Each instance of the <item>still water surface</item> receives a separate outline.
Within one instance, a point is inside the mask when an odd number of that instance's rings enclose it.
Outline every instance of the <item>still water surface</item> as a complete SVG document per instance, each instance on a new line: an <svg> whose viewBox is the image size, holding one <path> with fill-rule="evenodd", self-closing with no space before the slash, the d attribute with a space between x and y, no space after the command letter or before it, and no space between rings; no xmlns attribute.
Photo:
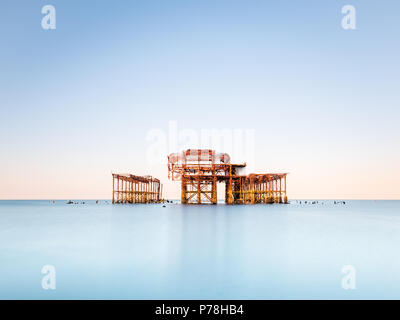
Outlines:
<svg viewBox="0 0 400 320"><path fill-rule="evenodd" d="M98 205L93 200L68 205L64 201L0 201L0 299L307 299L400 298L400 201L348 201L344 204L335 204L331 201L321 201L317 204L301 204L295 201L288 205L186 206L175 204L128 205L113 205L102 200ZM41 285L42 277L41 270L44 265L53 265L56 270L56 290L44 290ZM356 290L344 290L341 285L343 265L353 265L356 271Z"/></svg>

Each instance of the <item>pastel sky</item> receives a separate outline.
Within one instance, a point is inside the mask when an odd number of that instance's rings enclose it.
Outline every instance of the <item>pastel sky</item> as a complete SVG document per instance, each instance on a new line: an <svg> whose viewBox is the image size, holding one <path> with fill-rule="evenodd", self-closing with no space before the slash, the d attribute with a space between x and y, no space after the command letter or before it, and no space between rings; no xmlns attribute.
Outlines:
<svg viewBox="0 0 400 320"><path fill-rule="evenodd" d="M226 129L255 130L255 155L252 167L257 172L288 172L288 198L400 199L400 108L400 19L400 2L396 0L297 1L237 0L168 0L114 1L49 0L43 1L1 0L0 9L0 199L84 199L111 198L111 172L129 172L140 175L150 174L162 179L167 198L179 198L179 182L168 182L166 163L151 163L146 155L151 143L147 138L151 130L161 130L167 134L170 121L176 121L179 130ZM349 4L356 6L357 30L345 30L341 27L342 7ZM56 30L42 30L42 7L48 3L56 7Z"/></svg>

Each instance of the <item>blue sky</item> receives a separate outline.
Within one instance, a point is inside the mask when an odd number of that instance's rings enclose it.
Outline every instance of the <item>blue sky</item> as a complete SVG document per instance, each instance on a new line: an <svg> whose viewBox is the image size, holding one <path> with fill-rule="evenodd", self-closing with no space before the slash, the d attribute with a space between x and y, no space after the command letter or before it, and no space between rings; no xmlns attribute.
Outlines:
<svg viewBox="0 0 400 320"><path fill-rule="evenodd" d="M285 1L188 0L138 1L34 1L4 0L0 6L0 166L0 198L110 198L111 170L154 175L164 180L167 197L179 197L179 185L167 181L166 165L148 165L145 158L147 133L154 128L167 131L169 121L178 121L179 127L200 130L204 128L248 128L256 130L256 162L253 167L259 172L287 171L289 196L293 198L400 198L399 105L400 80L399 1ZM341 7L348 4L356 6L357 30L343 30ZM41 8L48 3L56 7L56 30L43 30Z"/></svg>

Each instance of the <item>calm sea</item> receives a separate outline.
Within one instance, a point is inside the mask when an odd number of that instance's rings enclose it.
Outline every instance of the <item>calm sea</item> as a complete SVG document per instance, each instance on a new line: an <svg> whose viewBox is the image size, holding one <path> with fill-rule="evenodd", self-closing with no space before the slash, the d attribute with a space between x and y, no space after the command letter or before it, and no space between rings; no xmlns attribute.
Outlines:
<svg viewBox="0 0 400 320"><path fill-rule="evenodd" d="M74 204L67 204L64 200L53 203L49 201L0 201L0 299L298 299L321 299L400 298L400 201L348 201L336 204L332 201L323 201L313 204L293 201L289 205L183 206L179 204L113 205L105 201L78 201ZM56 290L42 289L42 267L46 265L54 266ZM343 278L356 289L343 289Z"/></svg>

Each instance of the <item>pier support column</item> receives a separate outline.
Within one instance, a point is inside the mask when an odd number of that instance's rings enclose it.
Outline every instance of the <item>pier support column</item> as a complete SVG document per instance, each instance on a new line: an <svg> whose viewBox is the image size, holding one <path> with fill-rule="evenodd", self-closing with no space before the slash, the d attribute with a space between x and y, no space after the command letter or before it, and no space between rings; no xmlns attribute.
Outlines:
<svg viewBox="0 0 400 320"><path fill-rule="evenodd" d="M250 180L250 203L253 204L255 203L255 186L254 181L251 177Z"/></svg>
<svg viewBox="0 0 400 320"><path fill-rule="evenodd" d="M112 195L112 204L116 203L115 202L114 199L115 189L114 191L115 180L114 175L112 176L113 180Z"/></svg>
<svg viewBox="0 0 400 320"><path fill-rule="evenodd" d="M286 189L286 174L284 177L284 203L287 204L288 202L287 194Z"/></svg>
<svg viewBox="0 0 400 320"><path fill-rule="evenodd" d="M232 204L233 202L232 185L231 179L229 179L226 183L226 197L225 202L228 204Z"/></svg>
<svg viewBox="0 0 400 320"><path fill-rule="evenodd" d="M212 204L217 204L217 182L215 177L212 182Z"/></svg>
<svg viewBox="0 0 400 320"><path fill-rule="evenodd" d="M197 184L196 182L197 186L197 204L201 204L201 187L200 178L197 178Z"/></svg>
<svg viewBox="0 0 400 320"><path fill-rule="evenodd" d="M185 179L182 176L181 185L181 202L182 204L186 204L187 202L186 192L186 188L187 188Z"/></svg>
<svg viewBox="0 0 400 320"><path fill-rule="evenodd" d="M120 180L118 176L117 178L117 192L116 196L117 194L117 199L116 203L119 203L120 201Z"/></svg>

